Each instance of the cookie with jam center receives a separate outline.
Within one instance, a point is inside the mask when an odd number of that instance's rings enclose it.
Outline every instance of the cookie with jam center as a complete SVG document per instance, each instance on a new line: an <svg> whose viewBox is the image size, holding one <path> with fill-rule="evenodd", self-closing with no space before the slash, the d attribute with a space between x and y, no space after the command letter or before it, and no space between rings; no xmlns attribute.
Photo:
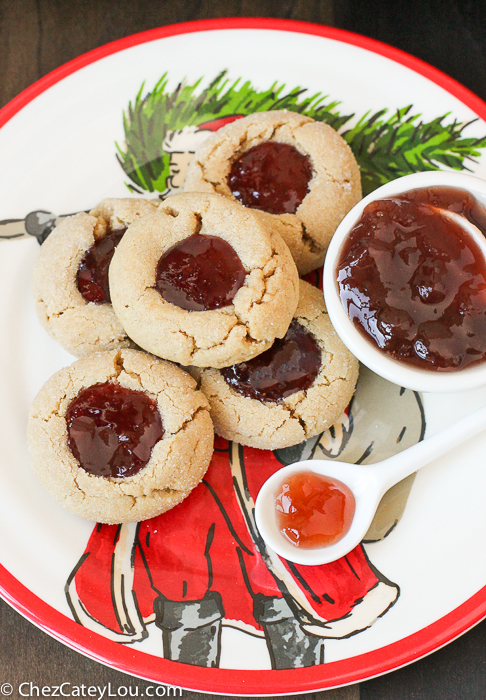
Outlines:
<svg viewBox="0 0 486 700"><path fill-rule="evenodd" d="M168 510L182 501L201 480L209 465L212 455L214 434L207 400L191 376L177 366L139 351L126 349L95 354L78 360L49 379L38 394L32 405L28 429L29 448L35 473L48 492L67 509L82 517L104 523L132 522L148 519Z"/></svg>
<svg viewBox="0 0 486 700"><path fill-rule="evenodd" d="M185 365L224 367L252 358L270 347L275 339L285 335L298 302L298 273L287 246L278 234L267 230L255 212L236 202L214 194L184 193L170 196L155 212L132 224L115 251L109 273L112 302L116 313L131 339L144 349L160 357Z"/></svg>
<svg viewBox="0 0 486 700"><path fill-rule="evenodd" d="M114 251L129 225L138 218L155 210L158 205L146 199L105 199L89 213L80 213L64 219L50 235L42 245L34 269L34 297L37 314L46 331L69 352L79 358L94 352L133 346L113 310L108 283L108 271Z"/></svg>
<svg viewBox="0 0 486 700"><path fill-rule="evenodd" d="M249 361L221 370L212 369L190 370L198 379L202 390L209 399L215 432L224 438L256 448L273 450L297 444L322 432L334 424L351 400L358 377L358 361L346 348L332 327L325 306L322 291L301 280L299 304L286 336L261 355Z"/></svg>
<svg viewBox="0 0 486 700"><path fill-rule="evenodd" d="M340 135L328 125L297 113L284 111L259 112L231 123L213 133L199 148L189 166L184 185L184 191L212 192L240 202L258 212L267 225L278 231L288 245L300 274L305 274L321 266L334 231L347 213L361 198L361 183L359 169L351 149Z"/></svg>

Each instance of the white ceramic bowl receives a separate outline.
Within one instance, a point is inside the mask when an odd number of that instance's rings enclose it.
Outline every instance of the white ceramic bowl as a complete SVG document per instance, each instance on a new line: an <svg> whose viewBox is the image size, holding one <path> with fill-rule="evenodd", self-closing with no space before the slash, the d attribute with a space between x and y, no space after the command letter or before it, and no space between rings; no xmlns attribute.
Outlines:
<svg viewBox="0 0 486 700"><path fill-rule="evenodd" d="M327 253L324 267L323 286L327 310L335 329L349 350L365 365L377 374L390 381L409 389L428 392L450 392L470 390L486 385L486 362L454 372L441 372L416 368L391 358L358 331L348 316L341 302L336 281L336 268L344 241L360 218L365 207L371 202L395 195L414 189L439 186L460 188L468 191L486 207L486 181L472 176L451 172L434 171L409 175L393 181L379 188L359 202L345 217L335 232ZM464 226L474 237L486 257L486 239L465 220Z"/></svg>

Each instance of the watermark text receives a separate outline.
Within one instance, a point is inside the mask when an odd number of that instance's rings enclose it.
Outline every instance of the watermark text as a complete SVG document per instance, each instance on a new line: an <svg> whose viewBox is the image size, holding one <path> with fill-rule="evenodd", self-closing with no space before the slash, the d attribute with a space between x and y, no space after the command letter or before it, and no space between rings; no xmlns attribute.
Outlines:
<svg viewBox="0 0 486 700"><path fill-rule="evenodd" d="M92 698L96 700L103 700L127 698L177 698L182 697L182 688L174 686L152 685L143 688L133 685L126 685L114 686L110 683L103 685L73 684L68 682L64 682L58 685L42 685L29 681L21 682L16 689L9 682L0 683L0 695L4 697L12 696L15 690L19 694L13 697L28 698Z"/></svg>

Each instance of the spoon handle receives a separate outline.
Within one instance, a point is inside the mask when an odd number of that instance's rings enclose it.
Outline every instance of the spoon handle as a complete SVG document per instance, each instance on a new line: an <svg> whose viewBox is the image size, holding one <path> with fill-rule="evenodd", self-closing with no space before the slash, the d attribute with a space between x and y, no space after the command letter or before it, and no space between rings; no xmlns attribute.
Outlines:
<svg viewBox="0 0 486 700"><path fill-rule="evenodd" d="M486 429L486 406L476 411L436 434L391 457L373 465L369 465L370 469L375 472L383 483L383 493L395 484L427 464L465 442Z"/></svg>

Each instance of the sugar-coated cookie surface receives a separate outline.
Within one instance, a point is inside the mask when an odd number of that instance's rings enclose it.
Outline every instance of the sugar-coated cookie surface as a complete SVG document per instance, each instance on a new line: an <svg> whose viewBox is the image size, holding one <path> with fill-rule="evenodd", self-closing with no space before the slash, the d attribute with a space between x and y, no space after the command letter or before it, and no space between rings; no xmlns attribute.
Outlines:
<svg viewBox="0 0 486 700"><path fill-rule="evenodd" d="M67 509L83 517L105 523L133 522L148 519L168 510L182 501L201 480L209 465L212 456L214 435L207 399L196 387L195 381L184 371L172 364L136 350L119 350L95 354L79 360L58 372L45 383L33 403L29 419L28 434L29 448L35 473L48 492ZM82 468L69 447L66 414L73 400L86 388L105 382L112 382L131 390L146 393L155 401L162 420L164 435L154 446L148 464L135 475L123 478L108 478L91 474Z"/></svg>
<svg viewBox="0 0 486 700"><path fill-rule="evenodd" d="M277 402L262 401L242 396L227 383L219 369L196 370L195 375L199 379L201 388L209 399L215 432L226 439L261 449L277 449L293 445L318 434L332 426L346 408L353 395L358 376L358 361L347 349L334 331L326 311L322 291L301 280L299 304L294 317L313 337L320 347L322 355L321 367L310 388L296 392Z"/></svg>
<svg viewBox="0 0 486 700"><path fill-rule="evenodd" d="M184 185L184 191L211 192L235 199L227 181L232 164L242 154L257 145L270 140L291 145L310 159L313 175L309 183L309 191L294 213L273 214L259 211L260 216L281 235L289 247L301 275L322 266L331 237L344 216L361 199L361 183L359 169L351 149L340 135L328 125L297 113L284 111L273 111L254 114L235 121L219 129L200 146L189 166Z"/></svg>
<svg viewBox="0 0 486 700"><path fill-rule="evenodd" d="M155 210L157 205L146 199L104 199L90 214L80 213L64 219L50 235L42 245L34 269L33 287L36 310L40 321L49 334L69 352L78 357L85 356L93 352L133 346L109 303L98 304L86 301L78 289L77 276L80 265L84 257L94 244L110 232L125 228L138 218Z"/></svg>
<svg viewBox="0 0 486 700"><path fill-rule="evenodd" d="M131 225L116 250L110 268L110 286L115 312L132 340L150 353L185 365L225 367L255 356L271 346L274 339L285 335L298 301L298 273L287 246L278 234L267 230L256 213L236 202L214 194L188 193L171 196L156 211ZM229 305L209 310L189 311L165 300L155 287L157 266L161 257L181 242L196 234L218 237L229 244L239 258L247 276Z"/></svg>

